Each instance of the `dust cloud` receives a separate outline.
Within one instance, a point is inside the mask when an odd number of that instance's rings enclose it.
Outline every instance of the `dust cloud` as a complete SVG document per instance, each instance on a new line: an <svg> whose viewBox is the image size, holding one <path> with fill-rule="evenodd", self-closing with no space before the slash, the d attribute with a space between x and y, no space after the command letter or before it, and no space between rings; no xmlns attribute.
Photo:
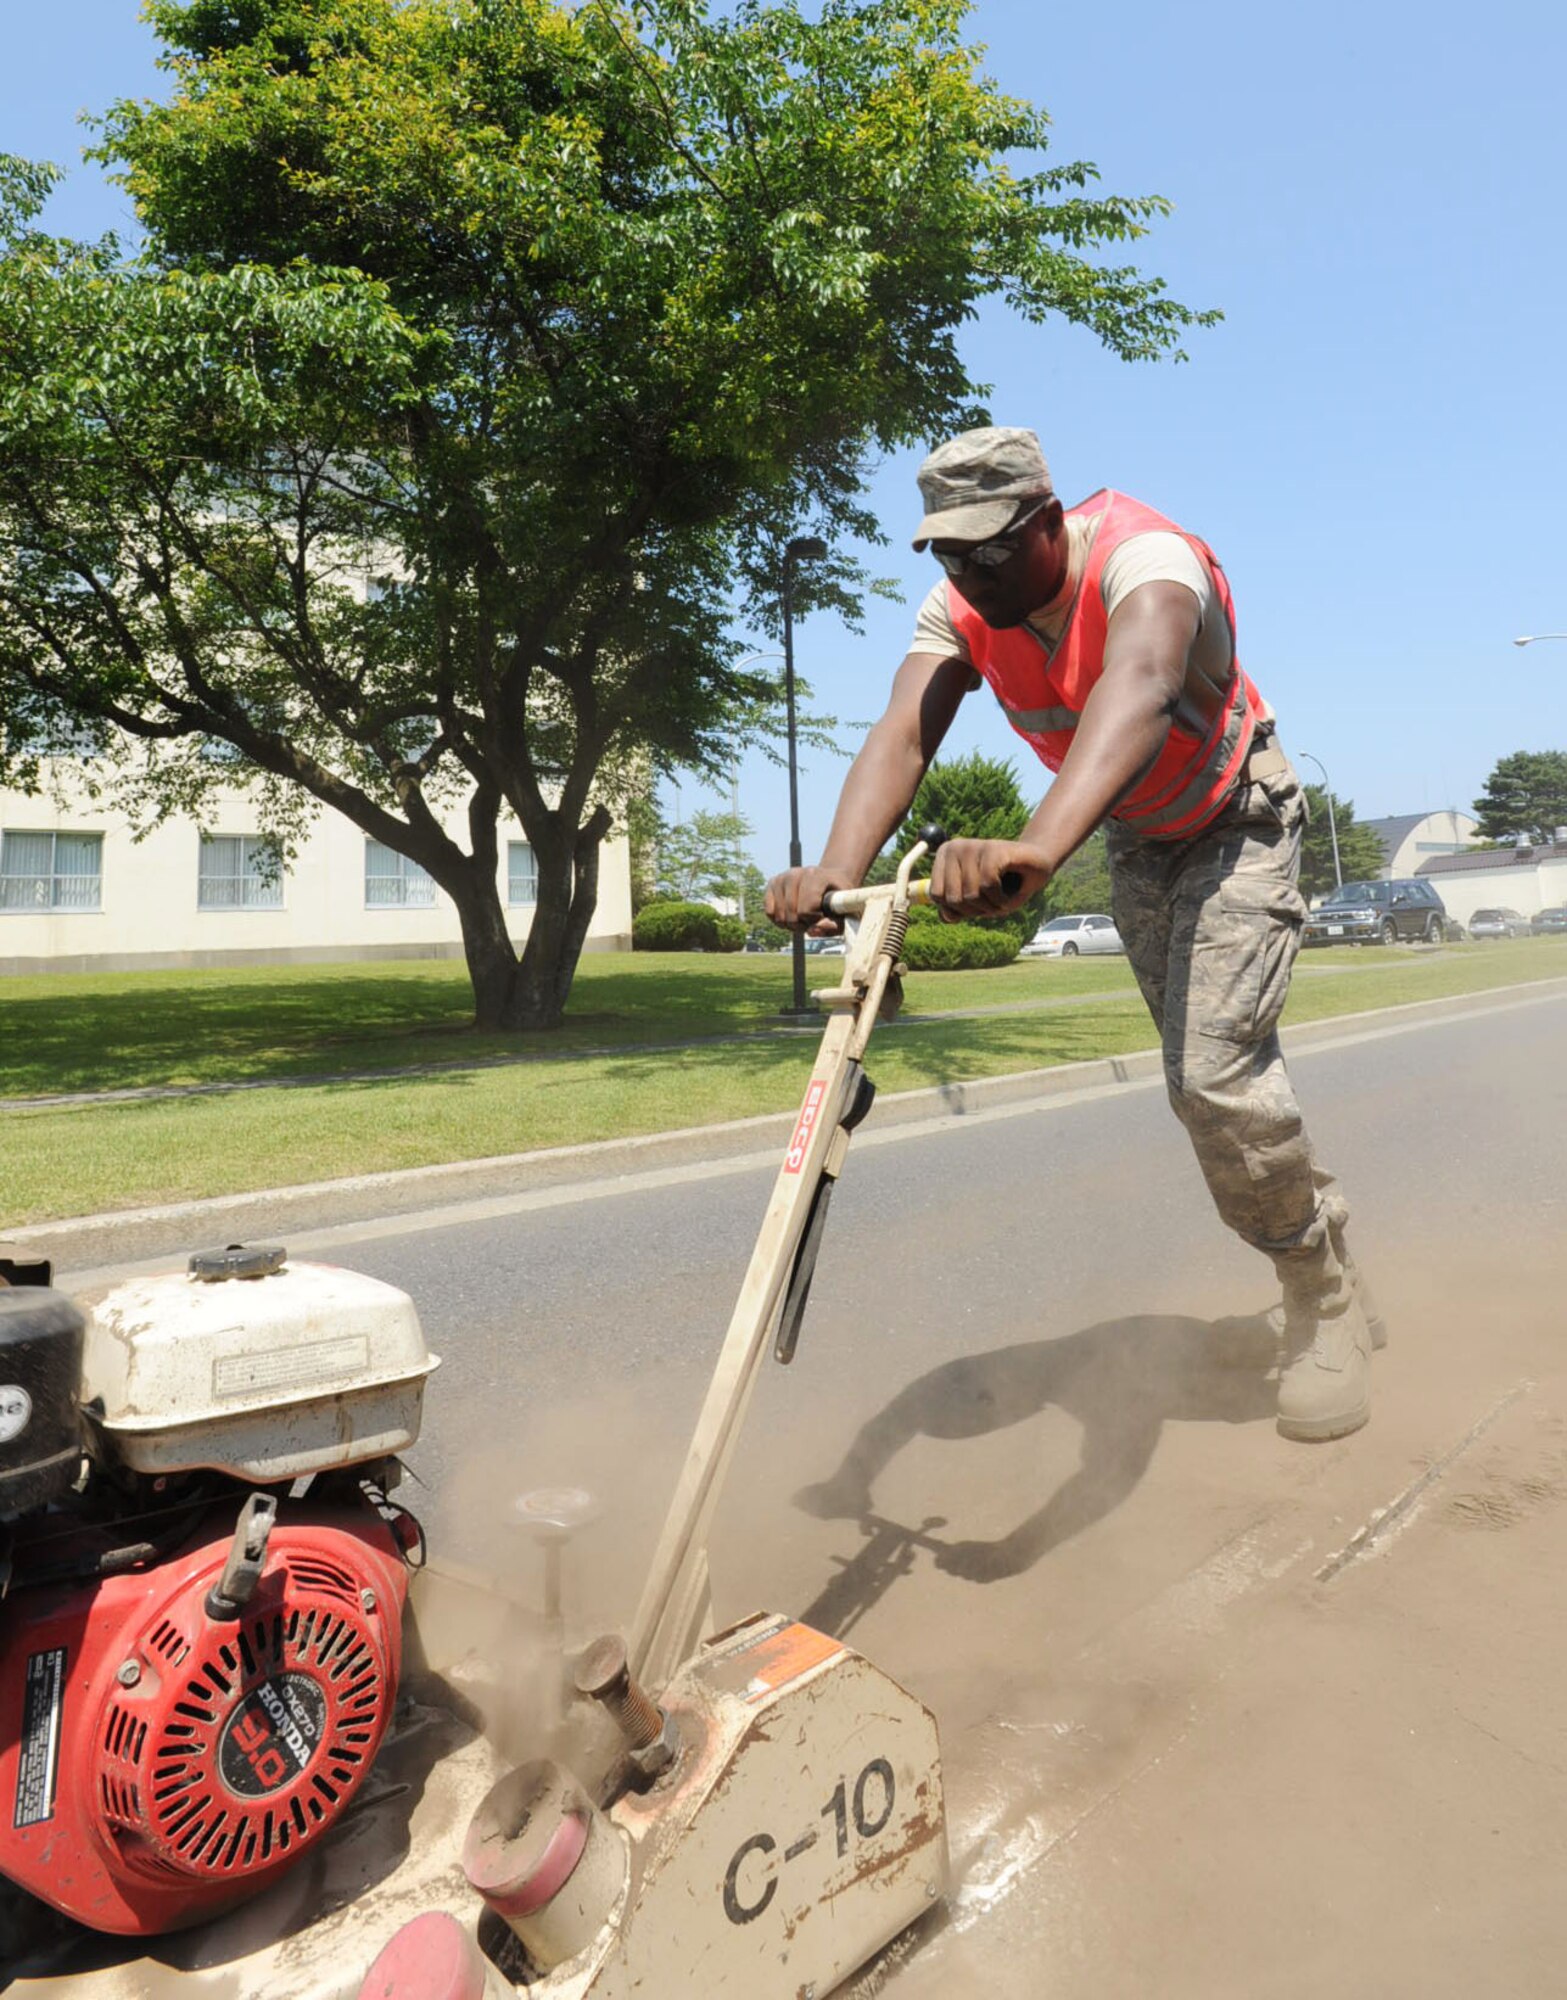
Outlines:
<svg viewBox="0 0 1567 2000"><path fill-rule="evenodd" d="M609 1741L592 1706L571 1699L571 1674L577 1655L594 1637L628 1630L686 1441L653 1432L639 1397L618 1386L495 1422L491 1435L418 1464L428 1492L411 1483L398 1496L424 1518L435 1563L419 1594L430 1607L418 1621L429 1664L473 1705L484 1725L512 1759L600 1757ZM563 1535L545 1524L563 1516L573 1523Z"/></svg>

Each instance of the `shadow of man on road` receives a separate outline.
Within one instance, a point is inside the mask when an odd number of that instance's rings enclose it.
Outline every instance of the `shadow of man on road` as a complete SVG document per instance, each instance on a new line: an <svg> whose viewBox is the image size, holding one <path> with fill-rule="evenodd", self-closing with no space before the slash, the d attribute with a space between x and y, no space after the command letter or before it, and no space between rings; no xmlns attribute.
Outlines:
<svg viewBox="0 0 1567 2000"><path fill-rule="evenodd" d="M868 1540L805 1612L803 1621L841 1637L925 1549L946 1572L983 1584L1015 1576L1120 1505L1143 1476L1167 1421L1246 1423L1273 1417L1276 1406L1276 1333L1266 1313L1211 1322L1178 1316L1143 1316L1103 1322L1073 1334L961 1357L918 1377L861 1427L836 1472L795 1495L794 1505L818 1518L855 1520ZM969 1440L1019 1424L1053 1405L1082 1425L1081 1458L1077 1470L1009 1533L995 1540L944 1541L933 1532L947 1523L937 1515L911 1528L874 1512L873 1484L902 1448L916 1438Z"/></svg>

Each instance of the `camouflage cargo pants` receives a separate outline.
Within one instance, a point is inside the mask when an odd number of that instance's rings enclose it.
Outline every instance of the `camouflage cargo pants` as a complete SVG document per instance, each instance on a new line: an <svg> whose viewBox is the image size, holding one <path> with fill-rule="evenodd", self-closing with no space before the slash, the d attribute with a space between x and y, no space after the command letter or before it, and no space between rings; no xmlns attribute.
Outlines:
<svg viewBox="0 0 1567 2000"><path fill-rule="evenodd" d="M1347 1287L1342 1255L1347 1209L1334 1178L1317 1165L1276 1034L1307 909L1296 885L1306 804L1294 771L1274 752L1275 772L1242 785L1216 822L1188 841L1139 839L1112 821L1108 825L1113 914L1143 996L1161 1033L1169 1101L1188 1132L1221 1218L1243 1238L1272 1259L1288 1295L1328 1311L1341 1310Z"/></svg>

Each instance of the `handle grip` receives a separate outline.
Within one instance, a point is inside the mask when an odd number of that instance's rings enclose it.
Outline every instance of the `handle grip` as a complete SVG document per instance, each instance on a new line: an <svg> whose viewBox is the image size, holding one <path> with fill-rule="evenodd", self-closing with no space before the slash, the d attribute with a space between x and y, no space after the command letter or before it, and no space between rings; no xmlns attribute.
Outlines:
<svg viewBox="0 0 1567 2000"><path fill-rule="evenodd" d="M823 913L828 917L839 919L860 915L871 897L889 892L890 884L877 888L861 888L827 891L822 898ZM910 883L910 903L928 905L932 902L928 881L923 880ZM1017 893L1022 884L1022 876L1017 870L1005 870L1000 878L1003 891L1009 896Z"/></svg>
<svg viewBox="0 0 1567 2000"><path fill-rule="evenodd" d="M891 884L829 891L822 896L822 911L825 916L837 919L843 919L861 915L872 898L891 895ZM929 902L928 885L921 882L911 884L911 902Z"/></svg>

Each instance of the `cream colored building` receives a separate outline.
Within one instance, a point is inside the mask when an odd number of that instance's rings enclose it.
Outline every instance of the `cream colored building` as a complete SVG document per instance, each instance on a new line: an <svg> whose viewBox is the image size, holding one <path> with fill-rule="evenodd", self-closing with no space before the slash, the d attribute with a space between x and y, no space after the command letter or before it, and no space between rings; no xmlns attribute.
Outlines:
<svg viewBox="0 0 1567 2000"><path fill-rule="evenodd" d="M424 871L329 809L322 809L291 864L279 875L259 834L255 804L238 792L212 806L204 829L188 819L169 819L137 842L125 817L85 796L67 769L38 797L0 790L0 974L270 962L462 957L456 907ZM602 848L597 907L585 948L591 952L631 948L631 897L628 843L618 837ZM499 885L514 942L526 939L534 905L534 860L519 825L507 814L499 828ZM466 815L460 805L446 816L449 831L466 846Z"/></svg>
<svg viewBox="0 0 1567 2000"><path fill-rule="evenodd" d="M1450 917L1467 926L1477 910L1505 908L1531 918L1542 909L1567 906L1567 840L1559 838L1550 844L1480 850L1460 855L1438 856L1424 863L1417 872L1435 886Z"/></svg>
<svg viewBox="0 0 1567 2000"><path fill-rule="evenodd" d="M1450 808L1365 822L1382 843L1385 857L1384 879L1410 878L1420 872L1424 864L1436 857L1464 853L1479 837L1478 821L1471 815Z"/></svg>

